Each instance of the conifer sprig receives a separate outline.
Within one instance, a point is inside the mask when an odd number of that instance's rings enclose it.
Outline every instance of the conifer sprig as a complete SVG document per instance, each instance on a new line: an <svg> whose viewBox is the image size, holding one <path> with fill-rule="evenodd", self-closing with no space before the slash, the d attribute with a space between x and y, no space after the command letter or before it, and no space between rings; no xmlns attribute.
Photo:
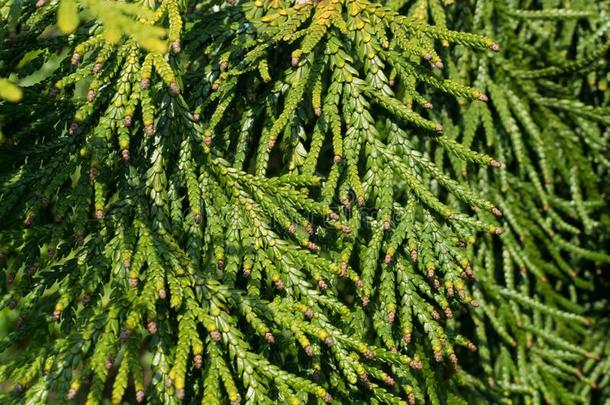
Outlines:
<svg viewBox="0 0 610 405"><path fill-rule="evenodd" d="M176 0L125 3L62 0L47 2L0 2L1 42L0 75L20 84L24 97L20 104L14 88L0 84L0 121L5 139L0 138L0 263L3 269L0 303L15 315L9 334L0 338L0 378L13 387L0 395L6 403L64 401L121 403L125 399L154 402L251 403L290 402L451 403L457 401L583 402L590 398L590 387L603 386L607 351L599 341L603 326L586 333L596 322L584 301L595 283L589 268L609 262L608 254L590 244L604 223L599 213L605 206L600 180L608 172L606 123L610 120L606 94L585 80L582 71L600 72L594 62L608 51L598 40L607 18L586 8L582 0L535 10L529 2L477 1L458 7L435 0L374 2L330 0L286 2L257 0L217 4ZM559 39L546 50L538 20ZM593 33L577 37L585 18ZM48 34L54 23L65 35ZM569 62L557 60L576 49Z"/></svg>

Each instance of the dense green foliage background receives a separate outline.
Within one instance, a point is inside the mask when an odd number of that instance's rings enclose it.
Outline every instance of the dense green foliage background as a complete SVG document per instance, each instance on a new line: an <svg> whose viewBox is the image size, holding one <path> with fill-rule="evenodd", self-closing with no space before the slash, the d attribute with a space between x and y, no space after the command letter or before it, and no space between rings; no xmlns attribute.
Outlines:
<svg viewBox="0 0 610 405"><path fill-rule="evenodd" d="M319 0L193 1L181 0L0 0L0 403L8 403L272 403L610 403L609 241L610 2L579 0Z"/></svg>

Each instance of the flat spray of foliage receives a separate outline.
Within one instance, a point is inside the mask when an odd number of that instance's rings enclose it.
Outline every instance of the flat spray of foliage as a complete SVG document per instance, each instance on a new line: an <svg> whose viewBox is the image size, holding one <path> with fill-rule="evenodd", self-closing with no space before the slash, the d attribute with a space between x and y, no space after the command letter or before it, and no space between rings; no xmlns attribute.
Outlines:
<svg viewBox="0 0 610 405"><path fill-rule="evenodd" d="M609 304L596 296L598 272L610 263L606 248L608 186L610 2L586 0L347 0L137 1L83 0L0 1L0 308L8 327L0 342L0 403L128 402L226 404L299 403L532 403L572 404L610 398L610 327L602 314Z"/></svg>

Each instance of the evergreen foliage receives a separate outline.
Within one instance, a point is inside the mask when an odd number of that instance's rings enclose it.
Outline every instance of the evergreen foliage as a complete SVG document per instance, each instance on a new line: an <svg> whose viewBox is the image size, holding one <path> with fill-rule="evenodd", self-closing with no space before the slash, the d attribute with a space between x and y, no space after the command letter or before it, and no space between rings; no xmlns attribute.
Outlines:
<svg viewBox="0 0 610 405"><path fill-rule="evenodd" d="M610 399L607 281L599 282L610 262L608 205L610 97L610 1L577 0L399 0L296 0L216 1L0 0L0 310L10 325L0 345L0 402L36 404L53 402L244 403L583 403Z"/></svg>

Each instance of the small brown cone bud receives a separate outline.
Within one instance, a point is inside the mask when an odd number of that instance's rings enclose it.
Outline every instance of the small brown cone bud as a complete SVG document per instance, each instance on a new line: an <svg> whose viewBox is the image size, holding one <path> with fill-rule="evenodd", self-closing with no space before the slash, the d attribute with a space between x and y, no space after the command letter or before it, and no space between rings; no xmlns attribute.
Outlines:
<svg viewBox="0 0 610 405"><path fill-rule="evenodd" d="M179 40L177 40L172 42L171 46L173 53L177 54L181 52L181 45Z"/></svg>
<svg viewBox="0 0 610 405"><path fill-rule="evenodd" d="M124 117L124 124L127 128L131 127L132 123L132 117L128 115Z"/></svg>
<svg viewBox="0 0 610 405"><path fill-rule="evenodd" d="M93 102L95 98L96 93L95 90L91 89L88 90L87 98L88 102Z"/></svg>
<svg viewBox="0 0 610 405"><path fill-rule="evenodd" d="M313 347L309 345L304 348L304 350L307 355L307 356L312 357L314 354Z"/></svg>
<svg viewBox="0 0 610 405"><path fill-rule="evenodd" d="M69 135L75 135L78 129L78 123L74 122L73 121L70 125L69 129L68 131Z"/></svg>
<svg viewBox="0 0 610 405"><path fill-rule="evenodd" d="M97 74L101 71L102 67L102 64L100 63L96 63L93 68L92 71L93 74Z"/></svg>
<svg viewBox="0 0 610 405"><path fill-rule="evenodd" d="M478 99L481 101L485 102L489 101L489 99L487 95L483 94L482 94L480 95L479 95Z"/></svg>
<svg viewBox="0 0 610 405"><path fill-rule="evenodd" d="M210 331L210 335L211 339L217 342L221 340L221 333L219 331L215 330L211 332Z"/></svg>
<svg viewBox="0 0 610 405"><path fill-rule="evenodd" d="M423 108L427 109L431 109L433 108L433 104L429 102L428 102L424 104L423 107Z"/></svg>
<svg viewBox="0 0 610 405"><path fill-rule="evenodd" d="M74 388L70 388L67 394L67 399L69 400L73 400L75 397L77 392Z"/></svg>
<svg viewBox="0 0 610 405"><path fill-rule="evenodd" d="M114 359L110 356L107 358L106 359L104 365L105 369L109 370L110 369L112 368L114 363Z"/></svg>
<svg viewBox="0 0 610 405"><path fill-rule="evenodd" d="M385 255L384 259L384 263L387 264L391 264L392 262L392 255L388 253L388 254Z"/></svg>
<svg viewBox="0 0 610 405"><path fill-rule="evenodd" d="M130 278L129 283L131 288L137 288L139 283L138 279L134 278Z"/></svg>
<svg viewBox="0 0 610 405"><path fill-rule="evenodd" d="M100 209L101 210L96 210L95 216L97 220L101 220L104 219L105 215L104 211Z"/></svg>
<svg viewBox="0 0 610 405"><path fill-rule="evenodd" d="M124 161L128 161L130 157L129 150L125 149L124 148L121 152L121 156Z"/></svg>
<svg viewBox="0 0 610 405"><path fill-rule="evenodd" d="M162 300L166 299L166 290L163 288L159 288L157 291L159 299L163 299Z"/></svg>
<svg viewBox="0 0 610 405"><path fill-rule="evenodd" d="M318 282L318 286L321 290L325 290L329 287L328 286L324 280L319 280Z"/></svg>
<svg viewBox="0 0 610 405"><path fill-rule="evenodd" d="M157 332L158 331L156 322L152 321L150 321L149 323L148 321L147 328L148 332L152 335L155 335Z"/></svg>
<svg viewBox="0 0 610 405"><path fill-rule="evenodd" d="M410 256L413 263L417 262L418 258L418 254L417 250L413 249L412 251L411 249Z"/></svg>
<svg viewBox="0 0 610 405"><path fill-rule="evenodd" d="M269 332L266 332L264 337L268 344L273 344L275 343L275 339L273 334Z"/></svg>
<svg viewBox="0 0 610 405"><path fill-rule="evenodd" d="M495 216L500 217L503 215L501 211L498 208L494 207L491 210L491 211Z"/></svg>
<svg viewBox="0 0 610 405"><path fill-rule="evenodd" d="M198 354L194 356L194 361L193 359L196 368L199 369L201 369L203 365L203 360L202 355Z"/></svg>
<svg viewBox="0 0 610 405"><path fill-rule="evenodd" d="M423 365L421 361L419 360L412 360L410 364L410 367L418 370L423 368Z"/></svg>
<svg viewBox="0 0 610 405"><path fill-rule="evenodd" d="M185 390L181 388L182 389L176 389L176 398L181 401L182 400L184 399L185 395Z"/></svg>
<svg viewBox="0 0 610 405"><path fill-rule="evenodd" d="M74 53L71 58L71 63L72 65L76 65L80 62L81 56L80 54L76 53Z"/></svg>
<svg viewBox="0 0 610 405"><path fill-rule="evenodd" d="M348 274L347 271L347 263L344 261L343 260L340 264L339 277L344 278L346 278Z"/></svg>
<svg viewBox="0 0 610 405"><path fill-rule="evenodd" d="M144 89L144 90L149 88L150 86L150 79L142 79L140 83L141 88Z"/></svg>
<svg viewBox="0 0 610 405"><path fill-rule="evenodd" d="M320 117L322 112L321 110L322 109L318 107L314 109L314 113L316 117Z"/></svg>
<svg viewBox="0 0 610 405"><path fill-rule="evenodd" d="M143 402L145 398L145 394L144 391L140 390L139 389L136 393L136 401L139 403Z"/></svg>
<svg viewBox="0 0 610 405"><path fill-rule="evenodd" d="M441 352L437 351L435 351L434 354L434 358L436 362L442 362L443 357Z"/></svg>
<svg viewBox="0 0 610 405"><path fill-rule="evenodd" d="M334 163L336 164L340 164L342 160L342 157L339 155L335 155L333 159Z"/></svg>
<svg viewBox="0 0 610 405"><path fill-rule="evenodd" d="M147 136L152 136L154 133L154 126L151 124L145 126L145 131Z"/></svg>
<svg viewBox="0 0 610 405"><path fill-rule="evenodd" d="M169 86L170 88L170 89L174 95L179 95L180 93L180 89L176 83L175 82L171 82Z"/></svg>

